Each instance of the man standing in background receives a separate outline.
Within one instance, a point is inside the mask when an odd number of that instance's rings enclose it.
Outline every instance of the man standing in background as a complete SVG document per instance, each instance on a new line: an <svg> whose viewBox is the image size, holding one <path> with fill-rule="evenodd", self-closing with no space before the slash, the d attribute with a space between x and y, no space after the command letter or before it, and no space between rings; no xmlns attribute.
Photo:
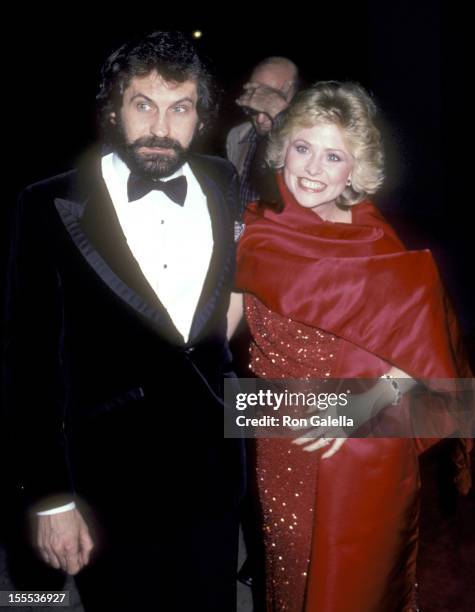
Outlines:
<svg viewBox="0 0 475 612"><path fill-rule="evenodd" d="M229 132L226 143L227 157L235 166L238 171L241 182L241 211L243 211L248 203L257 199L259 195L251 180L251 172L255 161L262 158L261 149L265 147L266 141L275 120L278 115L286 109L298 89L298 69L292 61L283 57L268 57L260 62L254 69L248 82L243 86L244 92L236 101L250 119L235 127Z"/></svg>

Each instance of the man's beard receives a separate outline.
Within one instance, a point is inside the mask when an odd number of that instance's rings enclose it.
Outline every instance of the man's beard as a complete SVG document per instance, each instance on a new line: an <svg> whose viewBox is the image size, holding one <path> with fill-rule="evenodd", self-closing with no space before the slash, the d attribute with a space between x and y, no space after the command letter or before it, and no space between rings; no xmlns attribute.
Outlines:
<svg viewBox="0 0 475 612"><path fill-rule="evenodd" d="M188 150L183 147L178 141L167 137L149 136L145 136L137 139L131 143L126 142L126 138L121 126L118 126L118 137L116 143L116 148L119 155L133 173L148 179L158 179L167 177L171 175L175 172L185 163ZM161 148L170 150L167 154L161 153L140 153L138 150L144 147L151 148Z"/></svg>

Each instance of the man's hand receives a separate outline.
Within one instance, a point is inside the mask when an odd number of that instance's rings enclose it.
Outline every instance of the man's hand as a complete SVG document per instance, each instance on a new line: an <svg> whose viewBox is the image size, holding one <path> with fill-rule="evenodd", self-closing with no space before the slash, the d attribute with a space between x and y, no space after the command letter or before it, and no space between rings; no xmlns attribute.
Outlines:
<svg viewBox="0 0 475 612"><path fill-rule="evenodd" d="M83 567L89 563L91 552L94 546L87 526L78 509L74 509L56 514L37 517L37 545L41 558L55 569L60 569L71 575L77 574Z"/></svg>
<svg viewBox="0 0 475 612"><path fill-rule="evenodd" d="M249 82L244 85L244 93L235 102L240 106L245 107L250 109L256 113L265 113L271 120L289 105L289 96L293 85L291 81L287 81L284 85L282 89L277 89L255 82Z"/></svg>

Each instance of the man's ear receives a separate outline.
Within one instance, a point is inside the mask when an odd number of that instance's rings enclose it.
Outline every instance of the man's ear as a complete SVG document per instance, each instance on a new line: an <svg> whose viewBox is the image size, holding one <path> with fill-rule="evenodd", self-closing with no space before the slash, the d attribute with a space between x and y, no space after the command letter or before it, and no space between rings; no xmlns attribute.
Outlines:
<svg viewBox="0 0 475 612"><path fill-rule="evenodd" d="M116 125L116 114L115 112L111 112L109 115L109 120L111 124Z"/></svg>

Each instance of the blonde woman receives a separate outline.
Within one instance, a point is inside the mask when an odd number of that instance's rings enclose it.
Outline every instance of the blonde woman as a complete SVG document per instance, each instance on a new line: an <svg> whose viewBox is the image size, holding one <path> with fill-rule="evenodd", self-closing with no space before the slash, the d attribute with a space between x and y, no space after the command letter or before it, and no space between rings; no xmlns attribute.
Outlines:
<svg viewBox="0 0 475 612"><path fill-rule="evenodd" d="M299 94L270 141L267 160L273 168L281 202L280 211L261 204L249 207L238 251L237 290L244 293L244 309L251 333L250 367L256 376L269 379L382 378L360 397L360 403L408 418L408 390L419 380L471 376L458 351L457 329L431 254L427 251L408 251L368 197L376 192L383 182L383 152L372 99L355 83L322 82ZM256 440L256 471L266 557L266 589L269 612L398 612L415 610L415 565L417 549L419 485L418 454L434 442L405 438L340 438L330 431L313 438ZM241 313L242 294L233 296L230 320L231 332ZM468 474L465 468L459 472L460 488L468 489Z"/></svg>

